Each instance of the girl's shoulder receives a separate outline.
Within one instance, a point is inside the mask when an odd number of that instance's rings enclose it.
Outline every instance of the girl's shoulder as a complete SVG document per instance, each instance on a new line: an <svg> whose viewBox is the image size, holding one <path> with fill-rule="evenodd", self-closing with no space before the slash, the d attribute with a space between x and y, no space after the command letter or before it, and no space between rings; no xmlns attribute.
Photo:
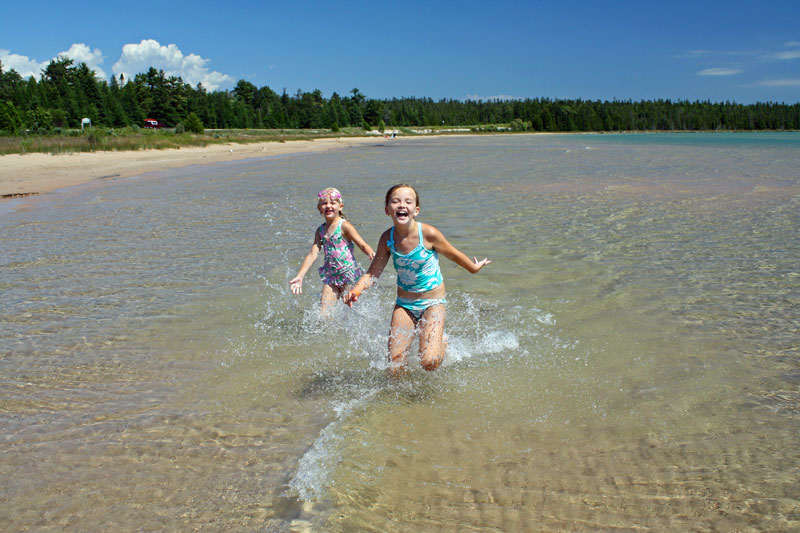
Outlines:
<svg viewBox="0 0 800 533"><path fill-rule="evenodd" d="M351 239L358 235L358 233L354 225L350 221L346 219L342 219L337 229L342 235L344 238Z"/></svg>
<svg viewBox="0 0 800 533"><path fill-rule="evenodd" d="M442 234L439 230L433 226L427 223L418 222L421 226L423 235L426 237L434 237Z"/></svg>
<svg viewBox="0 0 800 533"><path fill-rule="evenodd" d="M392 233L392 227L386 229L381 235L379 239L379 246L381 243L385 244L391 239Z"/></svg>
<svg viewBox="0 0 800 533"><path fill-rule="evenodd" d="M433 226L429 224L422 224L422 235L426 248L434 248L441 243L444 238L443 234L439 230Z"/></svg>

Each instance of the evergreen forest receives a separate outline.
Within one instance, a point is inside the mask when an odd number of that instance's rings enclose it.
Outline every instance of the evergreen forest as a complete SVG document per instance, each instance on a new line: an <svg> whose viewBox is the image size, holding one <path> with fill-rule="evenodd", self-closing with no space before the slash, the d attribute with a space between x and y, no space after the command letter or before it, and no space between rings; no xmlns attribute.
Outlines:
<svg viewBox="0 0 800 533"><path fill-rule="evenodd" d="M800 130L800 103L771 103L741 104L729 102L655 100L651 101L603 101L537 98L521 100L465 100L406 97L387 99L370 99L355 88L344 96L334 92L328 99L318 90L277 93L268 86L260 87L241 79L232 90L207 91L200 83L195 88L181 79L152 68L129 79L113 77L108 81L97 78L91 69L66 57L59 57L48 64L38 80L33 77L24 80L15 70L0 68L0 130L6 135L59 132L80 127L82 118L89 118L93 125L111 128L143 126L145 119L155 119L169 127L196 123L200 129L316 129L407 127L468 127L475 131L494 131L500 124L505 129L543 132L713 130Z"/></svg>

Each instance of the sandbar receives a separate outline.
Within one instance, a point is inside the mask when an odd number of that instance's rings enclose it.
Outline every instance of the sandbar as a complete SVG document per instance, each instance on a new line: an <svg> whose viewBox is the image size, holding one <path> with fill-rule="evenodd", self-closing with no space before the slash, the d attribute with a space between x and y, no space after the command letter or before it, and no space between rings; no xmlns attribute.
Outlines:
<svg viewBox="0 0 800 533"><path fill-rule="evenodd" d="M234 143L209 145L205 147L190 147L155 150L88 152L55 155L39 153L0 155L0 198L5 200L36 195L104 179L136 176L146 173L193 165L280 155L317 152L383 142L384 137L366 137L326 138L321 139L239 144Z"/></svg>

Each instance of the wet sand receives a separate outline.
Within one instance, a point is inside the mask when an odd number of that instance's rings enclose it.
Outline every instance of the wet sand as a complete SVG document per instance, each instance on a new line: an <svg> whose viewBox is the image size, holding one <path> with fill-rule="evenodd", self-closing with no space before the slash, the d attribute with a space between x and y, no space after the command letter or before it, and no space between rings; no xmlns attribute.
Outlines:
<svg viewBox="0 0 800 533"><path fill-rule="evenodd" d="M0 156L0 199L10 199L35 195L102 179L135 176L145 173L198 164L205 164L250 158L309 152L317 152L385 141L382 137L358 137L244 144L234 143L175 149L130 151L116 151L54 155L38 153L20 155L16 154Z"/></svg>

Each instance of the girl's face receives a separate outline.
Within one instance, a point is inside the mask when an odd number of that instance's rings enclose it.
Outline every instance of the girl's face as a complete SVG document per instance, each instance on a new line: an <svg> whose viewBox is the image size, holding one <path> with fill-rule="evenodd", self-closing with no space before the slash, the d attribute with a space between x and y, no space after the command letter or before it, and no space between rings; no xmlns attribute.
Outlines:
<svg viewBox="0 0 800 533"><path fill-rule="evenodd" d="M335 220L340 215L343 208L343 204L340 199L332 199L329 195L318 199L318 211L324 216L327 221Z"/></svg>
<svg viewBox="0 0 800 533"><path fill-rule="evenodd" d="M416 195L413 189L405 187L401 187L391 193L388 203L385 208L386 214L391 217L395 225L401 225L410 224L419 213Z"/></svg>

